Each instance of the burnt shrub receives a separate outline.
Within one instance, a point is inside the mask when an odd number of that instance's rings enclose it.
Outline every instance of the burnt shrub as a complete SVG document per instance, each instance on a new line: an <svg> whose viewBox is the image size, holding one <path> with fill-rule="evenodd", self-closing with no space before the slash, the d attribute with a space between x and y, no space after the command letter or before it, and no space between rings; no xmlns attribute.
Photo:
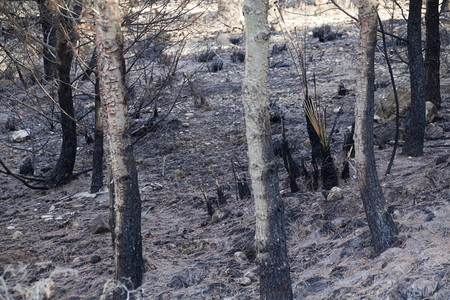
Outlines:
<svg viewBox="0 0 450 300"><path fill-rule="evenodd" d="M243 63L245 60L245 53L242 51L234 51L231 55L231 61L234 63Z"/></svg>
<svg viewBox="0 0 450 300"><path fill-rule="evenodd" d="M214 51L210 50L205 50L198 55L197 60L199 62L208 62L213 60L217 55Z"/></svg>

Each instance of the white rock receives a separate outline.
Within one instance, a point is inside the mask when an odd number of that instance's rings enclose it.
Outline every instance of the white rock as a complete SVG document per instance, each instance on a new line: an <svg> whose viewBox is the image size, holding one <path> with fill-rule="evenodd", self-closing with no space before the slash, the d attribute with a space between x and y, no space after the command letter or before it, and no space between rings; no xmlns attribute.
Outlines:
<svg viewBox="0 0 450 300"><path fill-rule="evenodd" d="M70 198L74 199L89 198L95 198L97 195L97 193L84 192L80 192L78 193L77 193Z"/></svg>
<svg viewBox="0 0 450 300"><path fill-rule="evenodd" d="M240 251L236 252L235 251L234 256L235 260L240 264L244 264L248 262L248 258L247 258L246 254Z"/></svg>
<svg viewBox="0 0 450 300"><path fill-rule="evenodd" d="M20 239L22 238L24 234L20 231L15 231L12 236L13 239L18 240L16 239Z"/></svg>
<svg viewBox="0 0 450 300"><path fill-rule="evenodd" d="M30 134L28 130L17 130L12 133L12 141L16 143L24 142L25 141L29 139L30 139Z"/></svg>
<svg viewBox="0 0 450 300"><path fill-rule="evenodd" d="M341 188L337 187L333 187L328 194L327 199L328 202L333 202L338 200L343 199L344 195L344 191Z"/></svg>
<svg viewBox="0 0 450 300"><path fill-rule="evenodd" d="M6 228L9 230L12 230L16 228L14 227L16 226L10 225Z"/></svg>
<svg viewBox="0 0 450 300"><path fill-rule="evenodd" d="M247 286L251 285L252 281L250 278L246 277L241 277L243 278L239 278L237 281L237 283L243 286Z"/></svg>
<svg viewBox="0 0 450 300"><path fill-rule="evenodd" d="M426 119L427 123L432 123L438 112L437 108L436 107L432 102L428 101L426 103Z"/></svg>
<svg viewBox="0 0 450 300"><path fill-rule="evenodd" d="M348 225L351 221L351 219L347 218L338 218L336 219L335 219L331 222L334 227L340 229L338 228L342 228Z"/></svg>

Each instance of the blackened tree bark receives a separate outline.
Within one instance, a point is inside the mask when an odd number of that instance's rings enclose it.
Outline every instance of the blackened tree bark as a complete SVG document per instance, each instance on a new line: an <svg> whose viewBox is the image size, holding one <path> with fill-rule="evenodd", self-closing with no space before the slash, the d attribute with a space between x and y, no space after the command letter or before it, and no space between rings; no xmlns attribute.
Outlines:
<svg viewBox="0 0 450 300"><path fill-rule="evenodd" d="M113 203L110 207L113 227L112 233L115 267L115 279L123 283L128 290L138 289L142 284L143 269L141 226L141 203L138 184L138 177L133 152L131 137L131 130L125 98L126 94L126 89L124 73L123 41L119 0L97 0L95 4L97 14L96 19L96 41L98 69L100 81L100 92L103 109L105 113L105 133L108 146L108 162L113 184L111 185L110 194ZM124 290L114 293L114 299L128 299Z"/></svg>
<svg viewBox="0 0 450 300"><path fill-rule="evenodd" d="M100 91L99 84L99 79L98 74L96 74L95 89L95 122L94 135L93 164L93 168L91 184L91 193L97 193L103 185L103 159L104 155L103 146L103 125L101 105Z"/></svg>
<svg viewBox="0 0 450 300"><path fill-rule="evenodd" d="M425 18L426 32L425 55L425 60L424 64L426 76L426 101L432 102L437 108L441 108L440 79L440 44L439 21L439 0L426 0L426 11Z"/></svg>
<svg viewBox="0 0 450 300"><path fill-rule="evenodd" d="M411 96L411 102L409 124L406 129L405 143L403 150L403 154L416 157L423 154L423 148L426 122L425 113L426 108L425 87L425 73L422 52L421 25L421 20L422 0L409 1L409 12L407 29L408 39L408 50L410 74Z"/></svg>
<svg viewBox="0 0 450 300"><path fill-rule="evenodd" d="M331 155L331 151L328 147L328 149L322 149L322 163L321 168L322 186L324 194L328 194L325 192L330 190L334 187L339 185L339 183L338 176L333 157Z"/></svg>
<svg viewBox="0 0 450 300"><path fill-rule="evenodd" d="M442 3L441 9L441 13L448 12L450 12L450 1L448 0L443 0Z"/></svg>
<svg viewBox="0 0 450 300"><path fill-rule="evenodd" d="M268 28L267 15L269 0L245 0L243 9L245 21L245 36L246 50L245 73L243 84L243 94L242 99L245 111L246 131L248 149L249 167L255 204L256 226L255 244L257 255L257 263L260 276L260 299L281 300L293 298L291 285L290 270L287 254L286 240L284 224L284 205L279 192L279 185L278 172L273 149L269 111L269 96L267 86L268 62L268 49L270 34Z"/></svg>
<svg viewBox="0 0 450 300"><path fill-rule="evenodd" d="M81 12L81 7L77 5L71 9L60 7L57 18L59 26L57 34L57 62L58 84L58 100L61 111L62 145L59 157L55 167L49 175L48 182L50 186L54 186L66 183L71 179L75 162L77 149L77 143L76 126L71 83L70 76L71 66L73 58L73 50L72 45L76 40L76 34L74 28L74 18L78 16Z"/></svg>
<svg viewBox="0 0 450 300"><path fill-rule="evenodd" d="M53 11L49 7L49 0L37 0L40 14L40 20L42 28L43 34L43 43L52 46L56 48L57 43L57 39L56 35L57 31L56 17ZM44 75L46 80L51 80L57 78L57 59L55 55L49 47L43 46L43 57Z"/></svg>
<svg viewBox="0 0 450 300"><path fill-rule="evenodd" d="M360 33L357 63L357 86L355 116L355 152L356 166L360 191L365 211L371 234L372 240L376 253L380 253L394 244L398 232L395 224L387 209L383 193L379 182L375 163L374 150L373 128L374 106L374 80L375 76L374 67L374 61L376 44L377 16L377 12L378 0L360 0L359 5Z"/></svg>

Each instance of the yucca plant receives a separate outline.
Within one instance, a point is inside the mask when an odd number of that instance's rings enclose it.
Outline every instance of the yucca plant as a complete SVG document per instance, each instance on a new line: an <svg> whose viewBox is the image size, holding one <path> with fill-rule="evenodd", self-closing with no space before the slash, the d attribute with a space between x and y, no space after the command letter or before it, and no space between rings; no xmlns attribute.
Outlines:
<svg viewBox="0 0 450 300"><path fill-rule="evenodd" d="M319 138L323 151L328 151L330 146L329 144L326 131L326 108L320 110L320 106L317 100L313 100L310 98L305 100L303 108L306 115L314 129L314 130Z"/></svg>
<svg viewBox="0 0 450 300"><path fill-rule="evenodd" d="M313 167L316 175L313 184L314 189L318 188L317 179L318 171L317 164L321 160L321 166L320 171L323 182L322 187L326 191L339 184L337 173L333 158L330 152L330 143L333 132L337 122L337 117L334 123L329 136L327 136L326 119L326 108L321 108L317 98L316 85L314 76L314 101L309 95L307 79L307 69L305 61L305 56L303 46L297 29L295 27L294 34L283 28L287 28L286 24L279 6L275 4L279 22L282 26L281 30L284 37L289 43L288 51L293 61L298 75L303 85L304 99L305 99L303 108L305 113L309 138L311 143L312 151L311 155Z"/></svg>

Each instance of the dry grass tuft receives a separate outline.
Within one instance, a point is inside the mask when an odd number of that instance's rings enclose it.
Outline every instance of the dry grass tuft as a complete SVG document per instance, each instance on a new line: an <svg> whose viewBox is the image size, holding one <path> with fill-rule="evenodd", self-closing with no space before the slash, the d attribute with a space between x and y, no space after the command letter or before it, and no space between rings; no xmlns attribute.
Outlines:
<svg viewBox="0 0 450 300"><path fill-rule="evenodd" d="M142 286L137 289L133 290L128 290L128 288L122 282L115 280L108 280L104 285L102 294L100 298L100 300L105 300L111 298L109 296L113 295L116 292L122 292L126 293L126 300L132 299L137 300L143 300L144 298L144 292Z"/></svg>
<svg viewBox="0 0 450 300"><path fill-rule="evenodd" d="M9 265L8 264L0 277L0 300L11 300L18 299L34 300L49 299L53 296L54 290L53 288L56 280L62 277L75 276L79 273L75 270L66 268L56 268L50 273L49 277L40 280L28 286L22 283L30 277L27 270L27 265L21 264L16 267Z"/></svg>

